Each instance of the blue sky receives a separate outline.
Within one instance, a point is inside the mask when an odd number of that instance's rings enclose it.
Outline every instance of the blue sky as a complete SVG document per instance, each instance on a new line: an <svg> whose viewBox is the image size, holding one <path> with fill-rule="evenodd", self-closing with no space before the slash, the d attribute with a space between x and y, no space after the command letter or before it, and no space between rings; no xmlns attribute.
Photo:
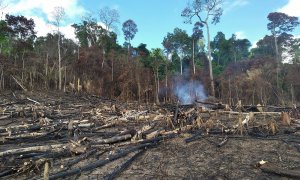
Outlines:
<svg viewBox="0 0 300 180"><path fill-rule="evenodd" d="M98 19L98 10L106 6L119 10L120 20L118 38L119 44L123 44L124 40L122 33L122 23L129 19L133 19L136 23L138 27L138 32L132 43L135 47L141 43L145 43L149 49L158 47L162 48L161 42L168 32L172 32L175 26L185 30L190 34L193 26L188 24L183 24L183 18L179 15L190 0L100 0L11 0L4 0L9 5L4 11L13 14L21 14L32 18L36 21L37 27L38 35L43 35L50 31L54 31L54 28L48 23L51 18L51 12L55 6L63 6L66 10L67 17L62 28L63 33L65 33L67 37L74 38L74 34L70 25L73 23L79 23L82 16L88 12L93 14ZM222 31L228 39L232 34L236 34L240 38L247 38L254 44L267 34L271 34L267 30L267 16L269 12L280 11L295 16L300 17L300 0L224 0L224 12L218 25L211 25L211 36L214 37L218 31ZM300 26L292 33L300 36Z"/></svg>

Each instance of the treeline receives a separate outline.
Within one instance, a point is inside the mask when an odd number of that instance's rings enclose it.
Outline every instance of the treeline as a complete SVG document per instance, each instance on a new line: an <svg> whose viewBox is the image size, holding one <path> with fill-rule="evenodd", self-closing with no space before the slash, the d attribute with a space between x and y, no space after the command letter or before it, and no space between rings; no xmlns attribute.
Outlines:
<svg viewBox="0 0 300 180"><path fill-rule="evenodd" d="M119 21L119 15L116 10L105 8L101 9L99 19L89 16L83 18L81 22L73 25L78 42L66 38L59 30L59 25L64 16L63 9L56 8L55 24L57 31L44 37L36 37L34 21L23 16L6 15L4 20L0 20L0 87L2 91L20 89L19 83L29 90L59 90L69 92L85 92L124 101L155 102L170 102L181 101L188 96L190 100L205 98L205 96L214 96L224 103L236 104L238 100L242 100L245 104L295 104L300 101L300 40L289 34L299 23L297 18L288 16L282 13L270 13L269 18L270 23L266 25L273 35L267 35L257 43L257 47L250 50L251 44L248 39L238 39L234 34L229 38L219 31L215 37L204 36L204 32L208 30L209 24L200 18L195 21L191 36L184 29L174 28L173 32L167 33L162 41L163 48L147 49L147 45L142 43L136 47L131 46L131 41L138 32L138 27L133 20L128 20L121 25L126 42L122 45L118 44L117 35L114 31ZM187 7L182 14L185 18L192 16L189 10L194 7ZM216 7L213 19L220 18L220 10ZM288 64L283 64L282 60L289 60ZM99 25L99 21L103 23L104 27Z"/></svg>

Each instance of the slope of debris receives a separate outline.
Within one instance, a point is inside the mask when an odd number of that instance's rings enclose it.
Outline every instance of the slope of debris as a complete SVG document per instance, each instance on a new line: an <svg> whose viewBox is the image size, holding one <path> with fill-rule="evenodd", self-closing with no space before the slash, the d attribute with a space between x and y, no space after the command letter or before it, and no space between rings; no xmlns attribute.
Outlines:
<svg viewBox="0 0 300 180"><path fill-rule="evenodd" d="M232 179L273 179L300 178L300 128L299 109L294 108L267 106L269 107L244 106L240 104L236 107L230 107L224 104L205 102L197 102L191 105L168 104L159 106L151 104L125 103L89 95L83 95L52 92L46 94L42 92L7 92L0 95L0 178L13 179L38 179L43 178L56 179L60 178L75 179L112 179L116 178L127 179Z"/></svg>

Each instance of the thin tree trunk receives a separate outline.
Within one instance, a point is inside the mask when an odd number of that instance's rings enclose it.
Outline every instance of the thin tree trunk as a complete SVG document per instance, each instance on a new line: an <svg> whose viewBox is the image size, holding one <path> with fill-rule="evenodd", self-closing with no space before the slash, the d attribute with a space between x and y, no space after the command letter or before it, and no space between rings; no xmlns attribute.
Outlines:
<svg viewBox="0 0 300 180"><path fill-rule="evenodd" d="M277 64L276 71L276 79L277 87L278 93L280 88L279 82L279 78L280 64L279 52L278 50L277 37L275 33L274 34L275 50L275 56Z"/></svg>
<svg viewBox="0 0 300 180"><path fill-rule="evenodd" d="M167 103L168 95L168 66L166 63L165 69L166 73L165 71L166 74L165 79L165 98Z"/></svg>
<svg viewBox="0 0 300 180"><path fill-rule="evenodd" d="M180 58L180 64L181 72L181 76L183 73L183 65L182 58Z"/></svg>
<svg viewBox="0 0 300 180"><path fill-rule="evenodd" d="M104 67L105 53L105 51L103 47L102 56L103 56L102 59L102 69Z"/></svg>
<svg viewBox="0 0 300 180"><path fill-rule="evenodd" d="M158 67L156 72L157 74L157 88L158 86L157 90L159 94L160 88L159 84L159 80Z"/></svg>
<svg viewBox="0 0 300 180"><path fill-rule="evenodd" d="M65 69L64 74L64 92L66 92L66 87L67 75L67 71L66 73L67 69L66 71L67 67L65 65L64 71Z"/></svg>
<svg viewBox="0 0 300 180"><path fill-rule="evenodd" d="M229 77L228 85L229 87L229 106L233 105L232 104L232 96L231 83L231 78Z"/></svg>
<svg viewBox="0 0 300 180"><path fill-rule="evenodd" d="M209 68L210 79L211 89L211 95L214 96L215 96L214 80L213 78L212 65L211 49L210 44L210 36L209 27L207 23L204 25L206 25L207 31L207 42L208 40L207 44L208 52Z"/></svg>
<svg viewBox="0 0 300 180"><path fill-rule="evenodd" d="M59 78L59 90L62 90L62 81L61 66L61 57L60 42L61 36L59 30L58 31L59 35L58 40L58 50L59 60L58 64L59 62L58 67L59 65L58 70L59 74L58 72Z"/></svg>
<svg viewBox="0 0 300 180"><path fill-rule="evenodd" d="M49 59L49 55L47 51L46 57L45 70L45 87L47 90L48 86L48 73Z"/></svg>
<svg viewBox="0 0 300 180"><path fill-rule="evenodd" d="M193 68L193 72L195 76L195 46L194 37L193 39L193 43L192 48L193 54L192 58Z"/></svg>
<svg viewBox="0 0 300 180"><path fill-rule="evenodd" d="M80 54L80 48L78 44L78 52L77 57L78 55L77 59L78 58L77 60L79 60Z"/></svg>
<svg viewBox="0 0 300 180"><path fill-rule="evenodd" d="M294 89L293 84L291 84L291 96L292 104L295 104L295 100Z"/></svg>
<svg viewBox="0 0 300 180"><path fill-rule="evenodd" d="M155 86L155 100L158 105L159 103L158 90L158 78L156 73L154 72Z"/></svg>
<svg viewBox="0 0 300 180"><path fill-rule="evenodd" d="M23 51L22 56L22 82L24 82L24 76L25 64L24 57L25 51Z"/></svg>
<svg viewBox="0 0 300 180"><path fill-rule="evenodd" d="M112 72L111 70L112 83L114 80L114 58L112 58Z"/></svg>
<svg viewBox="0 0 300 180"><path fill-rule="evenodd" d="M0 89L4 89L2 82L4 77L3 72L3 70L4 72L3 67L1 67L1 72L0 85Z"/></svg>

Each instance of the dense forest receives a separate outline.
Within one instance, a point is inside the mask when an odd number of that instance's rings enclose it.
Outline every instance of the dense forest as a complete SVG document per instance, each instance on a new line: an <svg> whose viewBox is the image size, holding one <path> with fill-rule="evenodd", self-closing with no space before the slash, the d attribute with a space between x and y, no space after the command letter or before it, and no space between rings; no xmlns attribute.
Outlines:
<svg viewBox="0 0 300 180"><path fill-rule="evenodd" d="M35 21L20 15L6 14L0 22L0 91L15 90L42 91L60 91L76 93L87 93L124 101L137 101L143 103L164 103L180 101L182 103L190 103L196 99L203 100L207 98L215 98L224 103L235 105L240 99L245 104L277 104L291 106L300 102L300 39L293 36L292 32L299 24L298 18L278 12L270 12L267 18L269 23L264 26L271 32L260 39L255 48L251 48L252 44L248 39L238 39L235 34L227 38L223 32L219 31L215 37L211 37L210 31L216 23L222 20L222 8L217 0L213 0L201 5L196 1L182 10L181 14L183 22L191 24L193 34L188 34L186 30L175 27L173 31L166 34L162 41L162 48L148 49L146 44L142 43L136 47L132 47L131 42L140 28L132 18L122 23L122 32L125 38L125 44L118 44L116 29L119 22L120 16L117 10L105 7L100 10L98 17L90 16L83 17L80 23L73 24L77 42L66 38L60 31L60 26L65 16L64 9L60 7L53 9L53 24L57 28L55 32L44 37L36 37Z"/></svg>

